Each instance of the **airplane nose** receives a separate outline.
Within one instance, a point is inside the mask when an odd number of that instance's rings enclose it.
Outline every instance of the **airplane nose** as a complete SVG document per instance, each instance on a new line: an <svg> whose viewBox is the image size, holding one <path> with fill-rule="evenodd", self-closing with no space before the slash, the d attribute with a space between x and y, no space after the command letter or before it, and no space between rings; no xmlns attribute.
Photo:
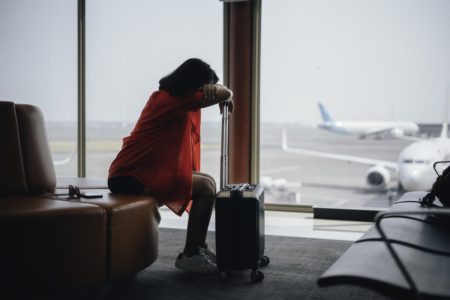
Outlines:
<svg viewBox="0 0 450 300"><path fill-rule="evenodd" d="M430 180L429 174L423 170L419 170L415 169L416 170L409 170L409 172L403 172L399 174L399 180L403 188L407 191L429 191L431 187L434 180Z"/></svg>

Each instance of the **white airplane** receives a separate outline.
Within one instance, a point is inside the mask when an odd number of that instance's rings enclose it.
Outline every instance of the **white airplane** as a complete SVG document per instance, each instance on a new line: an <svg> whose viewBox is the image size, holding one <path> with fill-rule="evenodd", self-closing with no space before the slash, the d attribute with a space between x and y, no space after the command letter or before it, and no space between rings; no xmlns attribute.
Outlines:
<svg viewBox="0 0 450 300"><path fill-rule="evenodd" d="M444 118L440 137L432 138L414 142L407 146L400 152L397 162L393 162L380 160L339 154L314 151L303 149L289 148L287 141L287 135L284 129L282 133L282 149L287 152L331 159L335 159L350 162L365 164L370 166L365 175L367 185L372 188L377 189L383 189L390 180L391 174L390 170L397 172L399 189L407 191L428 191L436 179L437 175L433 168L433 164L438 161L445 161L450 160L450 140L448 137L448 118L447 113ZM440 165L440 171L447 165Z"/></svg>
<svg viewBox="0 0 450 300"><path fill-rule="evenodd" d="M357 135L360 138L364 138L370 136L374 136L375 138L390 137L410 139L417 140L412 136L418 133L419 127L416 123L403 121L334 121L321 103L318 103L323 123L319 124L319 128L333 132L343 134Z"/></svg>

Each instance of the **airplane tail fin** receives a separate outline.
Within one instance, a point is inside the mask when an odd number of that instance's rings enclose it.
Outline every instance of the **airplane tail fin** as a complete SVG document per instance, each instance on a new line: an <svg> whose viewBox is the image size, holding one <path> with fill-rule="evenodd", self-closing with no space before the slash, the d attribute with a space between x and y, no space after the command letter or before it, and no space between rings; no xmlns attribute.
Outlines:
<svg viewBox="0 0 450 300"><path fill-rule="evenodd" d="M448 116L449 112L448 110L450 98L450 83L448 83L447 86L446 92L446 96L444 108L444 115L442 128L440 137L444 139L447 139L448 137Z"/></svg>
<svg viewBox="0 0 450 300"><path fill-rule="evenodd" d="M318 102L319 108L323 122L324 123L333 122L332 118L330 116L322 104L323 103Z"/></svg>

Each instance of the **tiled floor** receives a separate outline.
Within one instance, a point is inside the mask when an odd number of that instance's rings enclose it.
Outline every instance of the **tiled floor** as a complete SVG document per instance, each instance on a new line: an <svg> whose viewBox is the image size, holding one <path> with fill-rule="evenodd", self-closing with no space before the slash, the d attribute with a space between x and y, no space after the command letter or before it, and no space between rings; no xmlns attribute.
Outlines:
<svg viewBox="0 0 450 300"><path fill-rule="evenodd" d="M369 222L346 221L334 220L314 219L312 213L285 212L273 211L265 211L265 235L275 235L314 238L342 240L354 241L360 238L364 232L368 230L373 224ZM160 227L171 228L178 228L185 229L187 225L188 216L185 212L181 218L176 215L166 207L160 207L161 218ZM215 227L214 212L208 229L214 231Z"/></svg>

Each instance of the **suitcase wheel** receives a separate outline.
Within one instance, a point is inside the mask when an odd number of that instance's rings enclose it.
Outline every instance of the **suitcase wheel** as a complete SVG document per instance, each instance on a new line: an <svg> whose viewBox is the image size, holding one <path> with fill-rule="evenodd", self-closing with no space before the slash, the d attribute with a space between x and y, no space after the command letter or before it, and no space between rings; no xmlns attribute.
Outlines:
<svg viewBox="0 0 450 300"><path fill-rule="evenodd" d="M219 275L222 280L225 280L229 278L231 274L231 271L228 269L222 269L220 270L219 271Z"/></svg>
<svg viewBox="0 0 450 300"><path fill-rule="evenodd" d="M251 281L255 283L257 283L261 282L264 278L264 273L258 270L254 271L252 271L251 274Z"/></svg>
<svg viewBox="0 0 450 300"><path fill-rule="evenodd" d="M264 267L268 265L270 263L270 259L266 256L263 256L261 260L259 265L261 266L259 267Z"/></svg>

